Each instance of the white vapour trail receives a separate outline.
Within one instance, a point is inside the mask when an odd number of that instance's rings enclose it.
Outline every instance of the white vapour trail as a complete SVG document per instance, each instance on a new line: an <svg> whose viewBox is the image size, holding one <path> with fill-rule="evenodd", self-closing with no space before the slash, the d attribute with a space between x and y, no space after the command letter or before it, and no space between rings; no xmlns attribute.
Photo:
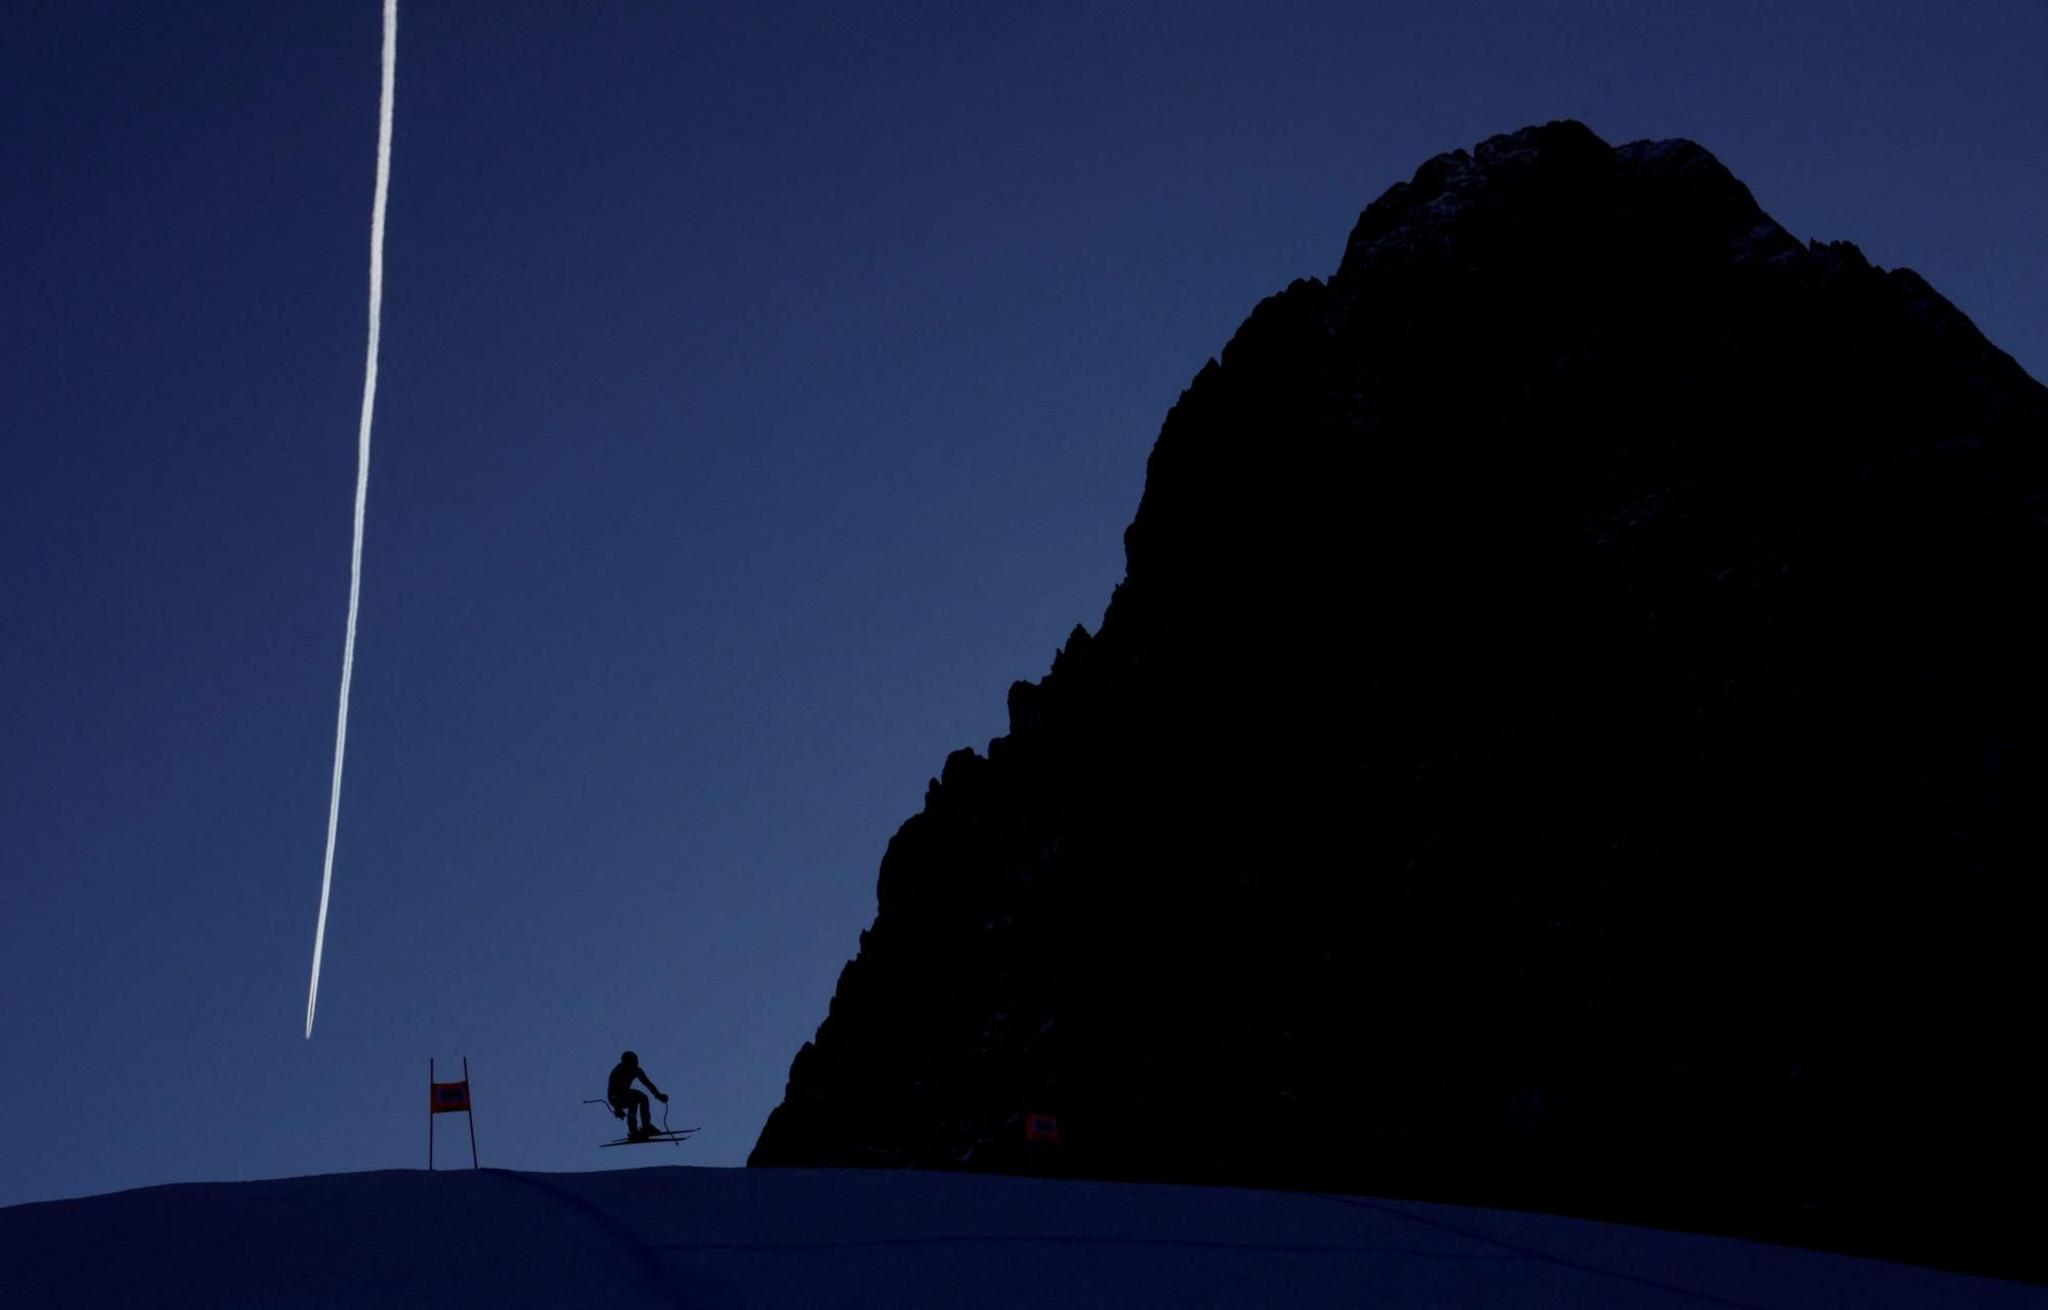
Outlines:
<svg viewBox="0 0 2048 1310"><path fill-rule="evenodd" d="M350 592L338 710L337 731L324 864L306 1016L306 1036L309 1040L313 1028L331 887L347 729L349 696L359 603L367 485L378 364L383 272L383 250L393 131L397 0L384 0L379 138L371 230L367 356L359 433L359 461L355 500Z"/></svg>

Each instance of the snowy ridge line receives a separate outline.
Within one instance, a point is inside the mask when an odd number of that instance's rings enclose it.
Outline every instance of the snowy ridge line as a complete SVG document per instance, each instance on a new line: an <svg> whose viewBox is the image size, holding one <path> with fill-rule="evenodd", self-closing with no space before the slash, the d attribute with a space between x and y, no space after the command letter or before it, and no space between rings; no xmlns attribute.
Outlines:
<svg viewBox="0 0 2048 1310"><path fill-rule="evenodd" d="M1567 1268L1580 1273L1616 1280L1734 1310L1775 1310L1757 1303L1736 1300L1638 1275L1629 1274L1545 1252L1457 1225L1405 1211L1396 1206L1359 1197L1317 1192L1308 1194L1327 1201L1370 1210L1460 1237L1501 1247L1518 1257Z"/></svg>
<svg viewBox="0 0 2048 1310"><path fill-rule="evenodd" d="M1058 1233L986 1233L978 1234L945 1234L818 1241L758 1242L650 1243L643 1249L660 1252L703 1252L766 1253L874 1249L945 1245L1000 1244L1189 1249L1284 1254L1377 1255L1475 1262L1520 1262L1528 1257L1517 1253L1494 1254L1337 1243L1296 1244L1216 1239L1128 1236L1124 1237ZM1746 1310L1769 1310L1763 1307L1751 1307Z"/></svg>
<svg viewBox="0 0 2048 1310"><path fill-rule="evenodd" d="M1698 1310L1702 1305L1780 1310L2041 1310L2044 1287L1726 1237L1392 1198L918 1171L717 1169L666 1166L584 1173L388 1170L234 1183L181 1184L0 1208L0 1292L8 1310L106 1305L435 1306L436 1310L557 1310L564 1305L604 1305L613 1310L766 1310L829 1304L855 1310L968 1305L980 1310L1123 1310L1135 1306L1229 1307L1233 1310L1439 1310L1571 1306L1583 1310Z"/></svg>

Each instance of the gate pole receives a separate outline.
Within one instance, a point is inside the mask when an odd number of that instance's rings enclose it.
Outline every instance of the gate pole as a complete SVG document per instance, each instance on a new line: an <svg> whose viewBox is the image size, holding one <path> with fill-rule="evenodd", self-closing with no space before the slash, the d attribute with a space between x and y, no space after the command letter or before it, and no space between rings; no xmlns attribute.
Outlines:
<svg viewBox="0 0 2048 1310"><path fill-rule="evenodd" d="M470 1107L467 1112L469 1123L472 1147L473 1169L480 1168L477 1159L474 1129L473 1090L469 1085L469 1074L466 1055L463 1059L465 1092Z"/></svg>

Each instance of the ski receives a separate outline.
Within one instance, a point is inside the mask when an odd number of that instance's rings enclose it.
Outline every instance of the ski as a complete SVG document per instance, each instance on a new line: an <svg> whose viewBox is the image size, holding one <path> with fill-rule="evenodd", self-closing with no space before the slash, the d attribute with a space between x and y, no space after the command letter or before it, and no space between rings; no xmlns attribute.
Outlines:
<svg viewBox="0 0 2048 1310"><path fill-rule="evenodd" d="M695 1133L701 1131L701 1127L662 1132L642 1137L628 1137L613 1141L598 1144L602 1148L665 1142L675 1142L679 1144Z"/></svg>

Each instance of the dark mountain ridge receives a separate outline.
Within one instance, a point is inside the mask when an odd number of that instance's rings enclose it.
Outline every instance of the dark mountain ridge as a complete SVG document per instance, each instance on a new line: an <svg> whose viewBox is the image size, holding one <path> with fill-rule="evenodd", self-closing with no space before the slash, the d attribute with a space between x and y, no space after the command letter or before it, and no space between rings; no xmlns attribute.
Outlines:
<svg viewBox="0 0 2048 1310"><path fill-rule="evenodd" d="M2042 1279L2040 1168L2035 884L2048 864L2048 656L2035 613L2048 571L2048 393L1910 270L1873 268L1851 244L1797 242L1708 151L1682 140L1609 147L1581 124L1556 121L1435 158L1365 209L1330 280L1302 280L1261 304L1167 415L1126 540L1127 570L1095 635L1077 627L1044 679L1011 687L1009 734L953 756L882 858L877 913L751 1158L757 1164L1021 1168L1020 1111L1057 1113L1069 1172L1409 1194L1726 1231Z"/></svg>

